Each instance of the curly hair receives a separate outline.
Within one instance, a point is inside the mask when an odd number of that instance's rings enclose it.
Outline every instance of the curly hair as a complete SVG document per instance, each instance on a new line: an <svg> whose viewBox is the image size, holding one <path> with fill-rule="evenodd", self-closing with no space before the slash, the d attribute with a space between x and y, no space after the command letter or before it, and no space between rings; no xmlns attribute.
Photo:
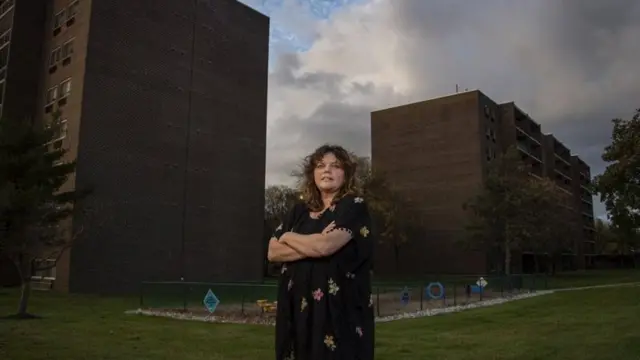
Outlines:
<svg viewBox="0 0 640 360"><path fill-rule="evenodd" d="M330 153L334 155L340 163L344 172L344 182L332 202L335 203L343 197L350 194L357 194L356 176L357 164L351 154L341 146L325 144L317 149L311 154L304 158L302 169L302 178L300 182L300 190L301 198L306 204L311 211L320 211L324 209L324 206L320 192L315 182L314 175L314 171L318 163L323 159L325 155Z"/></svg>

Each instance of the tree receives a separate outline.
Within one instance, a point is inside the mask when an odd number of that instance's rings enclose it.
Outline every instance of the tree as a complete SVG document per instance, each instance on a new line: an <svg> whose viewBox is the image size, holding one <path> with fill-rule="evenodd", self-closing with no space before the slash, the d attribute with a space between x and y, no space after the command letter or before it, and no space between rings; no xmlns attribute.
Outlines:
<svg viewBox="0 0 640 360"><path fill-rule="evenodd" d="M595 253L601 255L611 255L616 253L617 249L616 239L616 235L613 230L609 222L599 218L597 218L594 225L595 233L594 239L595 243Z"/></svg>
<svg viewBox="0 0 640 360"><path fill-rule="evenodd" d="M619 256L622 265L624 265L625 258L630 258L633 262L634 267L637 267L637 259L640 247L640 230L632 228L626 224L622 225L613 223L611 227L613 238L613 243L612 248L615 254Z"/></svg>
<svg viewBox="0 0 640 360"><path fill-rule="evenodd" d="M396 268L400 266L400 250L419 232L420 224L418 212L413 209L410 200L398 192L388 181L385 176L373 170L369 158L356 156L356 162L358 166L357 176L363 195L367 200L379 242L391 246L394 252L394 257Z"/></svg>
<svg viewBox="0 0 640 360"><path fill-rule="evenodd" d="M546 254L553 274L556 270L556 265L562 261L562 257L567 254L575 253L575 240L581 238L578 234L581 229L571 195L563 190L553 181L547 178L539 179L531 178L529 184L530 188L528 190L532 196L528 198L528 204L521 209L530 221L526 224L532 227L527 231L530 235L529 249L538 254ZM538 255L535 255L537 273L539 270Z"/></svg>
<svg viewBox="0 0 640 360"><path fill-rule="evenodd" d="M3 119L0 124L0 249L14 264L18 270L21 281L21 296L16 316L20 318L33 317L27 313L28 304L31 288L31 278L34 272L53 267L55 263L44 266L35 260L41 258L58 260L71 245L77 234L72 234L68 219L74 210L74 203L81 193L74 190L64 190L63 186L75 169L75 161L62 161L67 151L63 149L59 140L62 128L59 114L56 114L50 123L40 125L25 120Z"/></svg>
<svg viewBox="0 0 640 360"><path fill-rule="evenodd" d="M465 240L469 246L486 251L493 254L499 254L502 259L502 271L507 275L511 273L513 251L534 248L533 239L545 236L536 227L542 219L531 215L541 211L544 204L550 203L554 200L548 198L549 192L538 192L543 186L536 184L538 180L529 175L529 167L520 159L520 155L516 147L511 147L503 154L494 160L489 166L484 184L477 195L464 204L464 208L470 211L470 217L469 222L466 226L467 236Z"/></svg>
<svg viewBox="0 0 640 360"><path fill-rule="evenodd" d="M640 109L637 109L631 119L613 119L612 142L605 148L602 159L609 164L602 175L594 177L594 190L600 194L601 201L605 204L609 216L614 226L624 233L632 234L640 228Z"/></svg>
<svg viewBox="0 0 640 360"><path fill-rule="evenodd" d="M279 222L283 221L288 212L298 199L298 194L296 190L284 185L273 185L275 186L270 186L265 189L265 220Z"/></svg>

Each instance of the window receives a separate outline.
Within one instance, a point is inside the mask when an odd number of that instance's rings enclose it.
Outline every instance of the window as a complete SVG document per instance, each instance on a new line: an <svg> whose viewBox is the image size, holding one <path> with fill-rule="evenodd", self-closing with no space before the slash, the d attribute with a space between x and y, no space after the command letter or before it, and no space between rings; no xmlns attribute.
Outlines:
<svg viewBox="0 0 640 360"><path fill-rule="evenodd" d="M49 259L45 260L37 259L34 264L34 274L32 277L36 279L42 279L55 280L56 276L56 261L53 259Z"/></svg>
<svg viewBox="0 0 640 360"><path fill-rule="evenodd" d="M0 16L1 16L8 12L12 8L14 4L14 0L0 0Z"/></svg>
<svg viewBox="0 0 640 360"><path fill-rule="evenodd" d="M6 46L0 49L0 69L5 67L6 65L7 67L9 56L9 48L10 47Z"/></svg>
<svg viewBox="0 0 640 360"><path fill-rule="evenodd" d="M66 79L68 80L65 80L60 84L61 98L69 96L71 91L71 79Z"/></svg>
<svg viewBox="0 0 640 360"><path fill-rule="evenodd" d="M496 140L496 135L495 131L491 128L487 128L486 133L486 137L487 139L493 141L495 144Z"/></svg>
<svg viewBox="0 0 640 360"><path fill-rule="evenodd" d="M79 5L79 1L77 0L75 1L73 1L69 6L67 10L67 21L74 19L75 15L77 14Z"/></svg>
<svg viewBox="0 0 640 360"><path fill-rule="evenodd" d="M51 104L52 103L57 99L58 95L58 88L59 87L55 86L51 88L50 87L47 91L46 100L47 105Z"/></svg>
<svg viewBox="0 0 640 360"><path fill-rule="evenodd" d="M2 47L8 44L9 44L11 37L11 28L1 35L0 36L0 47Z"/></svg>
<svg viewBox="0 0 640 360"><path fill-rule="evenodd" d="M56 65L60 59L61 51L60 47L58 47L53 50L52 51L50 57L50 64L49 62L50 67L52 67Z"/></svg>
<svg viewBox="0 0 640 360"><path fill-rule="evenodd" d="M63 10L54 15L53 27L54 31L60 29L64 21L65 17L65 10Z"/></svg>
<svg viewBox="0 0 640 360"><path fill-rule="evenodd" d="M64 119L60 121L60 128L58 129L59 131L53 136L54 141L59 141L65 138L66 138L68 126L67 128L67 121L68 120Z"/></svg>
<svg viewBox="0 0 640 360"><path fill-rule="evenodd" d="M487 147L486 152L486 157L487 161L491 161L492 159L496 158L496 154L494 149L491 147Z"/></svg>
<svg viewBox="0 0 640 360"><path fill-rule="evenodd" d="M68 58L69 57L73 54L73 43L74 39L71 39L62 45L61 54L61 58L64 59Z"/></svg>

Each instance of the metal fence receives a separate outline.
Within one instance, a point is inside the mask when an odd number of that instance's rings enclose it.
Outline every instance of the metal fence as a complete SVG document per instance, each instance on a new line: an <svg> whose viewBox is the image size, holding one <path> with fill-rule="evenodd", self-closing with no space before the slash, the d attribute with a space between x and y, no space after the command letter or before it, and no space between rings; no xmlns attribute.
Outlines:
<svg viewBox="0 0 640 360"><path fill-rule="evenodd" d="M507 297L524 292L531 292L548 288L548 277L544 275L512 275L508 276L448 276L426 277L425 280L377 282L372 285L372 296L377 316L385 316L408 312L467 304L484 300ZM197 313L206 313L204 302L205 297L210 289L220 301L215 313L232 314L239 316L262 315L266 309L258 304L272 303L276 301L277 289L275 282L267 283L204 283L180 282L145 282L140 285L140 308Z"/></svg>

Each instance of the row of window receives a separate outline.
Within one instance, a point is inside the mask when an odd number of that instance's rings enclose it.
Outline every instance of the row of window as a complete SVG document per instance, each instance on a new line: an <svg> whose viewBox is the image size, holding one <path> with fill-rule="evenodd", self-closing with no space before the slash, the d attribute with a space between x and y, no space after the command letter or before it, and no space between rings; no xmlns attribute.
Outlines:
<svg viewBox="0 0 640 360"><path fill-rule="evenodd" d="M47 260L40 259L36 259L33 264L33 271L32 279L37 279L35 280L44 279L55 280L56 276L56 259L45 259ZM40 269L46 269L44 270L38 270Z"/></svg>
<svg viewBox="0 0 640 360"><path fill-rule="evenodd" d="M70 59L73 53L74 49L74 39L70 39L61 45L55 48L51 51L49 64L50 68L56 67L58 63L62 61L63 65L66 65Z"/></svg>
<svg viewBox="0 0 640 360"><path fill-rule="evenodd" d="M73 0L68 6L64 8L54 15L53 23L53 27L54 35L57 35L61 30L64 23L67 27L72 25L75 20L75 16L77 15L79 6L79 0Z"/></svg>
<svg viewBox="0 0 640 360"><path fill-rule="evenodd" d="M486 136L487 140L490 140L495 143L496 141L496 133L492 128L488 127L486 132Z"/></svg>
<svg viewBox="0 0 640 360"><path fill-rule="evenodd" d="M0 0L0 17L1 17L10 10L14 5L14 0Z"/></svg>
<svg viewBox="0 0 640 360"><path fill-rule="evenodd" d="M60 121L60 127L57 131L53 138L52 142L62 141L65 137L66 139L67 131L67 121L68 120L64 119Z"/></svg>
<svg viewBox="0 0 640 360"><path fill-rule="evenodd" d="M487 105L485 105L484 110L484 114L487 119L491 119L489 120L494 123L496 116L495 108L491 107L490 107Z"/></svg>
<svg viewBox="0 0 640 360"><path fill-rule="evenodd" d="M69 96L71 92L71 86L72 82L70 77L59 84L60 85L56 85L48 89L46 95L46 105L48 106L57 100L63 99Z"/></svg>

